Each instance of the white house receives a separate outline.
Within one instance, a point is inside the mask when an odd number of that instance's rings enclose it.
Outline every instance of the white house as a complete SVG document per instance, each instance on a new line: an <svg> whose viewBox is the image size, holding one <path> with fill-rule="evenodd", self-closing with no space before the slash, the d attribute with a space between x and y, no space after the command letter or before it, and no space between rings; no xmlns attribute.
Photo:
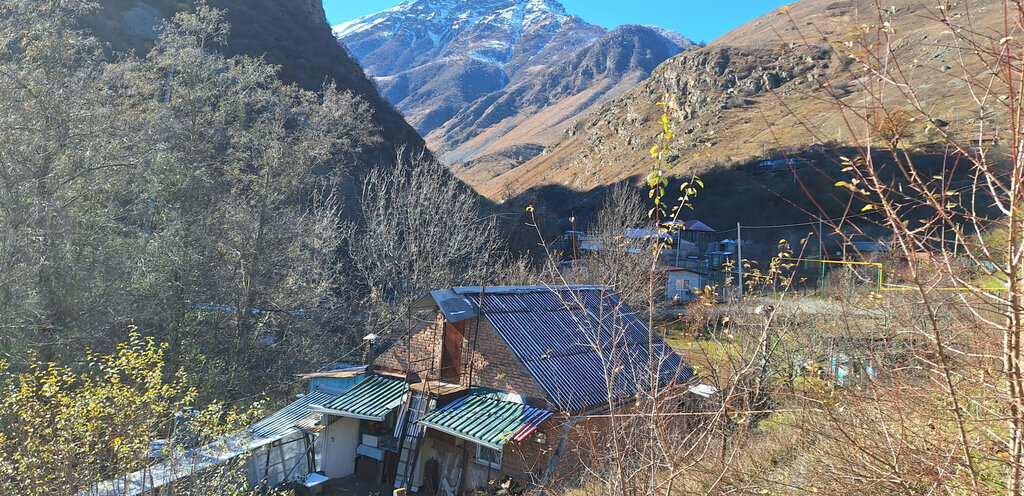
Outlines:
<svg viewBox="0 0 1024 496"><path fill-rule="evenodd" d="M666 274L666 299L671 301L684 302L691 301L696 298L697 294L708 282L708 278L705 274L689 269L677 267L665 267L664 270Z"/></svg>

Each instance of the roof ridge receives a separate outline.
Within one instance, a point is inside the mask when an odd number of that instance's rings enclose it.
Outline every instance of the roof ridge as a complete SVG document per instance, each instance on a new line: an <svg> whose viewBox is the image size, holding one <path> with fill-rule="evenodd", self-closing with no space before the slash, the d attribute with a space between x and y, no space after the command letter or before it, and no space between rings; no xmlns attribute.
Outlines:
<svg viewBox="0 0 1024 496"><path fill-rule="evenodd" d="M450 288L457 294L465 296L473 294L478 294L482 291L486 294L511 294L534 293L547 293L559 291L612 291L611 287L598 285L563 285L555 286L539 285L525 286L458 286Z"/></svg>

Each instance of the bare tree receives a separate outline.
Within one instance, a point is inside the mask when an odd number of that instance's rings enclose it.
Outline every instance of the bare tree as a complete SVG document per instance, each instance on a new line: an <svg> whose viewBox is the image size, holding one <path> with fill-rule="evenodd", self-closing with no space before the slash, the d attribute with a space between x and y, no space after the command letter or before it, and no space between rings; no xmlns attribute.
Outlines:
<svg viewBox="0 0 1024 496"><path fill-rule="evenodd" d="M834 185L850 199L850 213L830 226L837 233L848 233L853 225L875 222L889 233L891 258L881 265L886 276L875 293L840 300L836 335L846 351L831 351L831 360L848 359L856 371L870 369L879 376L856 391L820 385L801 391L816 420L801 414L798 421L821 429L814 450L824 456L814 469L872 493L915 492L939 489L978 494L1001 492L1020 494L1024 488L1024 380L1021 369L1024 299L1022 294L1024 241L1018 211L1024 203L1024 136L1021 131L1019 89L1024 73L1018 29L1024 21L1024 5L1012 1L996 6L982 2L939 3L916 20L944 28L940 45L951 50L957 62L942 79L974 117L959 128L948 125L931 89L918 81L918 53L903 36L897 11L875 2L851 35L827 33L791 20L797 38L806 45L828 38L837 58L852 62L834 77L858 83L856 99L824 91L811 97L830 102L839 117L844 140L857 149L838 158ZM912 136L944 151L940 160L914 152ZM823 143L820 129L806 119L798 124ZM993 147L994 136L1005 143L1005 147Z"/></svg>
<svg viewBox="0 0 1024 496"><path fill-rule="evenodd" d="M349 281L349 295L369 332L385 335L404 326L404 309L411 300L429 289L486 282L490 257L495 245L495 219L482 213L475 194L451 175L445 167L423 153L410 159L403 150L397 150L395 164L373 170L364 181L358 220L346 224L342 231L352 268Z"/></svg>
<svg viewBox="0 0 1024 496"><path fill-rule="evenodd" d="M101 247L101 240L118 232L116 218L122 209L112 200L112 183L119 176L135 169L146 157L132 152L137 141L127 133L138 122L120 108L116 98L104 90L105 73L100 46L95 40L74 28L75 17L96 7L83 1L69 8L30 2L9 2L0 7L0 229L0 324L16 350L29 343L43 345L87 322L104 318L103 309L122 295L110 289L110 281L123 280L125 274L116 262L124 253L121 246ZM94 301L96 306L78 305L79 301Z"/></svg>
<svg viewBox="0 0 1024 496"><path fill-rule="evenodd" d="M579 248L578 262L583 269L573 273L580 283L607 285L632 305L646 306L649 279L652 275L648 270L656 270L656 262L660 252L656 247L664 233L645 216L646 209L642 197L636 188L626 183L622 183L613 187L608 193L600 209L594 217L587 231L588 236ZM654 272L655 278L660 281L661 272Z"/></svg>

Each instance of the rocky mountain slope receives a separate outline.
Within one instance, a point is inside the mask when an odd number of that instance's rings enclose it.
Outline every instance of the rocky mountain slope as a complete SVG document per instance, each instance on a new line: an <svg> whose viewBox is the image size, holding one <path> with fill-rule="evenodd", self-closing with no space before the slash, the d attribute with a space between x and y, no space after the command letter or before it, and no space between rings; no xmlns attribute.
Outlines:
<svg viewBox="0 0 1024 496"><path fill-rule="evenodd" d="M553 0L492 0L469 2L462 0L419 0L333 27L336 36L362 64L367 73L374 78L382 94L398 108L446 162L456 162L486 155L509 156L507 148L550 143L572 120L591 111L600 102L617 95L644 79L660 62L693 44L678 34L652 27L626 26L611 32L567 14L563 6Z"/></svg>
<svg viewBox="0 0 1024 496"><path fill-rule="evenodd" d="M350 90L367 100L374 109L372 121L368 123L381 138L380 145L366 154L363 161L369 166L393 156L396 147L424 148L424 141L380 95L359 66L336 42L327 23L322 4L317 0L208 0L208 5L225 10L231 29L226 49L227 55L244 54L264 57L268 62L281 66L281 79L311 90L317 90L328 81L334 81L339 88ZM191 8L192 2L165 0L112 0L102 2L102 6L88 22L99 38L109 43L114 50L132 50L143 55L155 39L160 22L181 9Z"/></svg>
<svg viewBox="0 0 1024 496"><path fill-rule="evenodd" d="M656 105L667 93L677 105L675 174L684 175L718 165L728 167L787 152L793 153L817 143L849 144L852 140L835 102L854 105L865 101L865 77L853 69L851 56L840 43L868 36L881 37L877 28L866 32L862 26L889 24L898 28L889 38L896 58L906 69L925 106L958 133L969 123L962 73L948 27L937 20L938 11L911 0L897 0L880 17L870 0L804 0L791 5L788 12L771 12L733 31L708 46L679 54L660 65L646 81L569 127L560 139L528 162L493 179L479 190L499 201L548 184L581 192L644 174L650 163L649 150L655 141L663 108ZM981 32L995 28L1002 14L997 0L981 0L970 4L971 27ZM913 127L914 135L907 141L920 142L928 140L924 124ZM967 12L962 4L951 4L953 21L966 19ZM968 74L975 69L967 56Z"/></svg>
<svg viewBox="0 0 1024 496"><path fill-rule="evenodd" d="M456 174L471 184L479 185L523 162L516 160L503 166L501 160L509 149L521 150L525 145L538 149L555 141L571 123L588 115L606 100L621 95L648 77L659 64L690 44L684 39L672 42L672 33L645 26L621 26L559 64L544 68L534 75L481 98L426 136L427 142L453 166Z"/></svg>

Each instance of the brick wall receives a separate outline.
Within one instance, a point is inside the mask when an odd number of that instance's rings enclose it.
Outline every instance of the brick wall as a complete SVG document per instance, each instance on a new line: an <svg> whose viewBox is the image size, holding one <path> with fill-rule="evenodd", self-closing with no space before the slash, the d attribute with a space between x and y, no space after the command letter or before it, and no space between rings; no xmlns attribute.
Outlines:
<svg viewBox="0 0 1024 496"><path fill-rule="evenodd" d="M467 338L476 338L475 349L468 348L466 354L473 354L473 385L486 387L518 394L526 397L530 404L543 407L547 404L546 396L540 386L496 330L484 319L474 319L467 321L466 330ZM469 380L464 373L464 382Z"/></svg>
<svg viewBox="0 0 1024 496"><path fill-rule="evenodd" d="M592 416L572 425L564 448L553 473L546 487L557 492L569 488L575 488L587 485L593 470L607 469L612 461L608 459L612 437L611 419L603 416ZM638 421L627 417L637 412L634 405L629 405L616 409L616 414L625 417L619 419L618 433L626 437L626 442L636 442L640 440L631 437L629 433L633 432L628 425L630 421ZM548 434L548 444L554 449L562 435L561 423L559 421L557 431ZM643 432L642 428L637 432Z"/></svg>
<svg viewBox="0 0 1024 496"><path fill-rule="evenodd" d="M589 461L593 462L595 453L599 454L607 451L606 444L610 438L606 435L610 432L609 419L601 417L587 419L572 426L566 444L549 484L554 487L577 487L583 483L582 477L585 473L583 467ZM558 432L556 439L560 439L562 432Z"/></svg>
<svg viewBox="0 0 1024 496"><path fill-rule="evenodd" d="M464 320L463 360L461 384L468 386L481 386L523 395L531 405L544 407L548 402L542 389L504 340L484 317ZM433 322L405 336L389 349L374 360L374 365L386 369L411 372L422 380L437 379L439 375L444 321L443 316L439 311ZM470 384L470 363L472 359L472 384ZM410 338L412 343L412 355L408 354ZM433 364L433 374L429 373Z"/></svg>
<svg viewBox="0 0 1024 496"><path fill-rule="evenodd" d="M564 419L560 417L553 417L544 422L535 432L525 440L521 442L510 441L504 447L502 459L502 471L511 476L530 483L538 483L542 481L548 469L551 457L559 442L561 435L561 424ZM543 433L546 438L546 443L537 443L536 438L537 433Z"/></svg>
<svg viewBox="0 0 1024 496"><path fill-rule="evenodd" d="M435 360L433 366L435 370L439 367L443 321L440 313L438 312L433 323L430 323L412 331L404 336L390 348L374 360L374 366L399 371L411 372L423 379L427 379L426 375L431 368L431 359ZM412 355L409 354L409 347L410 337L412 344Z"/></svg>
<svg viewBox="0 0 1024 496"><path fill-rule="evenodd" d="M588 460L593 460L595 451L606 449L603 445L607 440L608 423L605 418L591 418L573 425L569 431L569 437L547 482L541 485L546 490L558 494L568 489L581 487L587 472L583 469ZM546 438L545 443L538 443L535 433L522 442L510 442L504 446L502 470L507 474L524 481L540 485L547 473L552 457L560 442L563 435L563 426L567 420L565 416L557 415L544 422L536 432L543 432Z"/></svg>

